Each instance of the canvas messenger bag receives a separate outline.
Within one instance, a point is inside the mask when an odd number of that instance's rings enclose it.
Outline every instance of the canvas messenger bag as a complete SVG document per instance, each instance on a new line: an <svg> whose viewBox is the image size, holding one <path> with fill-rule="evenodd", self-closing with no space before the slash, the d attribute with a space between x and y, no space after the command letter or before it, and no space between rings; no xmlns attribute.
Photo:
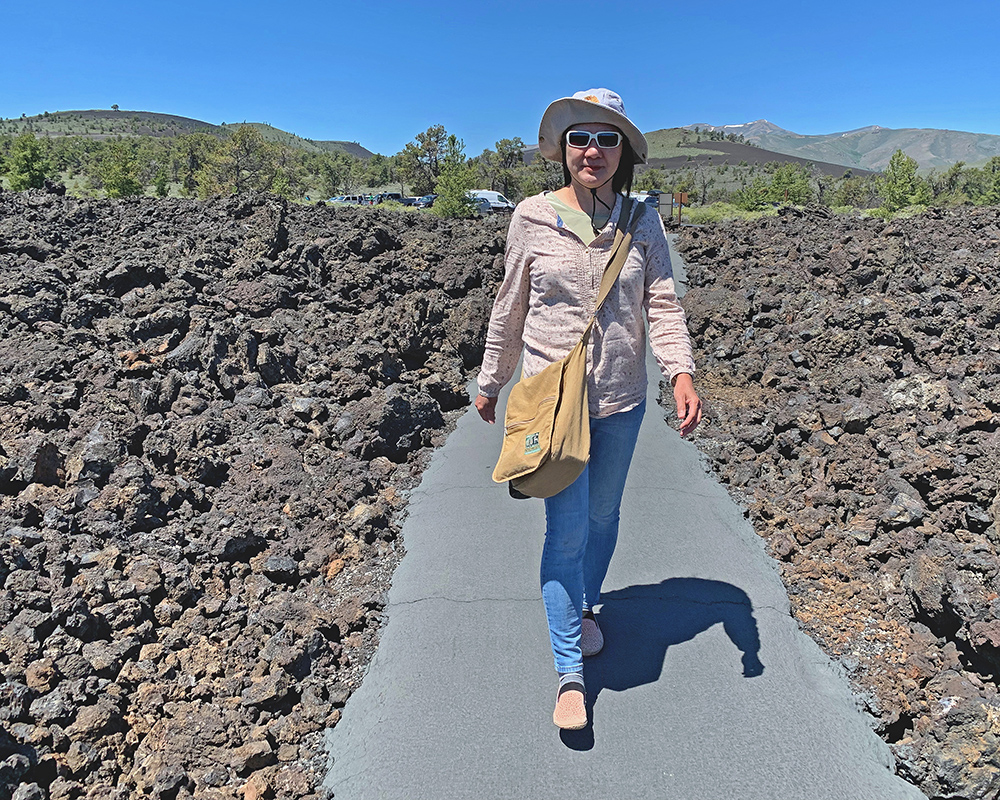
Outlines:
<svg viewBox="0 0 1000 800"><path fill-rule="evenodd" d="M587 345L595 319L617 279L626 260L637 223L646 206L639 202L627 231L624 230L634 201L625 196L616 229L611 257L603 275L594 312L579 342L565 358L550 365L536 375L521 379L512 389L506 406L504 436L501 453L492 477L498 483L509 481L514 495L544 498L553 496L574 482L584 470L590 456L590 440L587 379Z"/></svg>

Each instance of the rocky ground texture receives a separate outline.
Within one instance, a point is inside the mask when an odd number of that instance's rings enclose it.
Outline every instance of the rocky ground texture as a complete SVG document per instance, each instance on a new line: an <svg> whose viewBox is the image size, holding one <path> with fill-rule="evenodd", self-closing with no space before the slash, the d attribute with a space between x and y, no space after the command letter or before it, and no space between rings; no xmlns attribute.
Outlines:
<svg viewBox="0 0 1000 800"><path fill-rule="evenodd" d="M401 554L399 532L405 493L467 399L466 379L481 357L488 313L502 269L503 221L442 222L427 216L356 209L290 206L275 198L103 201L70 199L51 189L0 196L0 798L304 798L316 795L325 764L320 731L335 724L374 647L391 573Z"/></svg>
<svg viewBox="0 0 1000 800"><path fill-rule="evenodd" d="M320 731L335 724L374 649L391 572L398 561L406 492L467 401L465 383L481 358L486 321L502 266L504 219L447 224L424 215L292 205L267 197L207 201L73 200L53 189L0 197L0 798L311 798L326 767ZM905 776L934 798L1000 797L1000 584L998 470L1000 387L1000 212L975 208L891 222L850 219L809 208L758 222L682 231L691 287L686 300L709 417L695 439L778 558L796 615L805 629L845 666Z"/></svg>
<svg viewBox="0 0 1000 800"><path fill-rule="evenodd" d="M805 630L847 667L855 686L896 755L900 774L934 798L1000 798L1000 500L998 486L1000 383L1000 210L970 208L887 222L834 217L822 209L784 210L777 218L684 230L679 240L692 287L684 301L698 351L699 383L709 418L697 434L699 447L734 495L745 504L756 527L779 561L795 614Z"/></svg>

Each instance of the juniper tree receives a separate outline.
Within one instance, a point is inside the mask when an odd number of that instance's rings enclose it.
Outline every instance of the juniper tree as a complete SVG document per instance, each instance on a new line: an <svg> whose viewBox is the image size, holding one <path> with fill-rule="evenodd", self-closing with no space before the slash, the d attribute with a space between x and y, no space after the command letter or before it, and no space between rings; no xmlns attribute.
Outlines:
<svg viewBox="0 0 1000 800"><path fill-rule="evenodd" d="M882 208L891 213L911 205L928 203L931 199L930 186L917 176L918 163L898 148L893 154L880 182L880 192L882 199Z"/></svg>
<svg viewBox="0 0 1000 800"><path fill-rule="evenodd" d="M453 134L448 136L442 152L440 172L435 188L437 195L433 208L435 214L442 217L457 218L466 218L474 216L475 208L469 192L474 186L476 175L466 160L463 141Z"/></svg>
<svg viewBox="0 0 1000 800"><path fill-rule="evenodd" d="M109 143L100 164L99 173L107 196L111 198L118 198L139 195L143 190L143 185L139 177L139 167L135 152L129 143L119 141Z"/></svg>
<svg viewBox="0 0 1000 800"><path fill-rule="evenodd" d="M11 153L6 162L6 170L11 189L15 191L20 191L31 188L41 188L51 169L50 164L44 153L43 144L32 133L24 133L15 139L12 148Z"/></svg>
<svg viewBox="0 0 1000 800"><path fill-rule="evenodd" d="M401 152L397 154L398 169L415 194L419 195L428 193L433 190L442 169L441 163L445 148L450 138L443 125L434 125L415 137L415 142L408 143Z"/></svg>

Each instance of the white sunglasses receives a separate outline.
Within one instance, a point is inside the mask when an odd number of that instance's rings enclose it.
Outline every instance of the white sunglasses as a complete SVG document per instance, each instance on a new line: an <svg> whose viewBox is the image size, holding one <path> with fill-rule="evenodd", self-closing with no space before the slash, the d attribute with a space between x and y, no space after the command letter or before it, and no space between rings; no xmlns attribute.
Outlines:
<svg viewBox="0 0 1000 800"><path fill-rule="evenodd" d="M578 130L570 130L566 132L566 142L569 146L580 149L590 148L591 142L596 142L599 149L614 149L620 145L622 136L618 131L600 131L596 133Z"/></svg>

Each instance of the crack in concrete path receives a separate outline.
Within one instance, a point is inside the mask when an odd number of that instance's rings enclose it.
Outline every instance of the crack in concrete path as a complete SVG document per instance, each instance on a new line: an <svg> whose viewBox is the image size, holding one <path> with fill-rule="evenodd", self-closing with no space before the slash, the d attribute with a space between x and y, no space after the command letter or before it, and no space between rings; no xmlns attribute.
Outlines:
<svg viewBox="0 0 1000 800"><path fill-rule="evenodd" d="M622 594L614 602L633 601L668 601L709 607L729 605L747 608L752 612L771 611L784 616L791 616L790 610L768 605L755 606L750 602L723 600L705 601L677 595L630 596ZM440 595L435 595L388 603L384 609L402 608L432 601L440 601L459 604L498 603L533 603L542 602L541 594L529 598L523 597L491 597L459 598Z"/></svg>

